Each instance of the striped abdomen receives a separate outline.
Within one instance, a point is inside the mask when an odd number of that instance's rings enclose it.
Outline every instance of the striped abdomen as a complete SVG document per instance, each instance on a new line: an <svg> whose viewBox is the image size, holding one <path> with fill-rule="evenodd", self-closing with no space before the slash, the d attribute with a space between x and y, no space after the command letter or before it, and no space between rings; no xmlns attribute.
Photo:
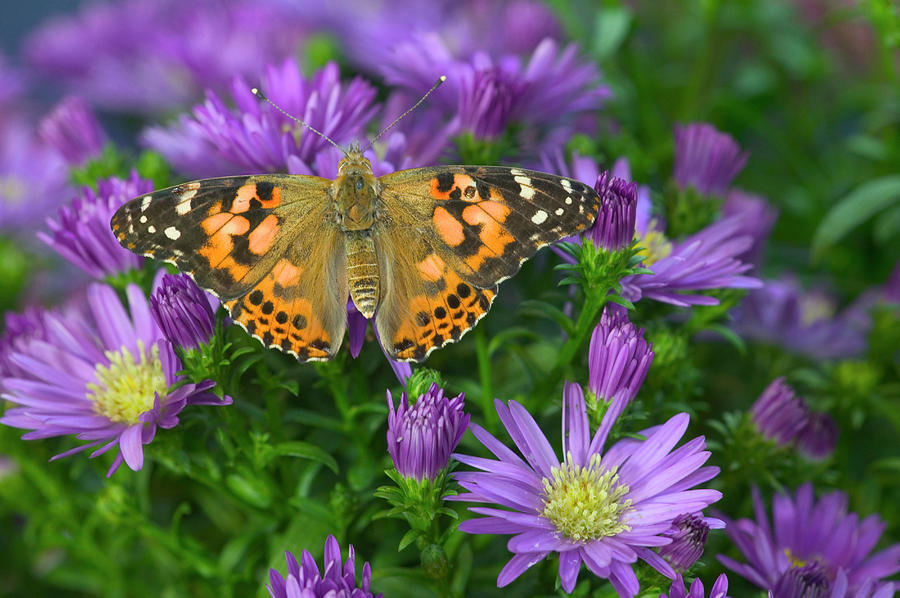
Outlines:
<svg viewBox="0 0 900 598"><path fill-rule="evenodd" d="M345 231L345 245L347 260L348 283L351 297L358 310L367 318L373 317L379 295L379 274L374 243L368 230L356 231Z"/></svg>

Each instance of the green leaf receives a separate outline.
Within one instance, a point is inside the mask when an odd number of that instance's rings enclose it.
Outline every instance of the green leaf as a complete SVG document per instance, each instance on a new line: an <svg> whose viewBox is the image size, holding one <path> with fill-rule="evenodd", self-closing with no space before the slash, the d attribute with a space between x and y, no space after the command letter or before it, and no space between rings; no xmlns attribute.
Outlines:
<svg viewBox="0 0 900 598"><path fill-rule="evenodd" d="M613 55L623 42L629 30L632 16L628 10L622 7L607 7L599 10L595 19L593 40L591 50L592 54L599 60L603 60Z"/></svg>
<svg viewBox="0 0 900 598"><path fill-rule="evenodd" d="M274 447L274 454L281 456L287 456L307 459L319 462L327 467L337 474L339 470L338 462L328 453L316 445L300 441L289 441L280 443Z"/></svg>
<svg viewBox="0 0 900 598"><path fill-rule="evenodd" d="M815 233L812 244L812 255L817 257L862 223L877 213L900 201L900 175L892 175L871 180L857 187L835 205L823 219Z"/></svg>

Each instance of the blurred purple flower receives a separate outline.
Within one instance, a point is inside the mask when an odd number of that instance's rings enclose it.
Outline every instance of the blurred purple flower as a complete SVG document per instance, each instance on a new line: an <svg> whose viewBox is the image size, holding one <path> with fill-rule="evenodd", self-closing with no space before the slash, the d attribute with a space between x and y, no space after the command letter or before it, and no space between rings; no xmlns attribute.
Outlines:
<svg viewBox="0 0 900 598"><path fill-rule="evenodd" d="M106 135L91 108L78 96L68 96L58 103L39 124L39 134L44 142L59 152L71 166L80 166L90 159L100 155L106 142Z"/></svg>
<svg viewBox="0 0 900 598"><path fill-rule="evenodd" d="M416 399L411 406L406 391L402 393L399 405L395 409L391 393L386 391L389 410L388 419L387 446L395 467L400 474L409 478L435 480L438 474L447 467L452 452L459 443L468 426L470 416L464 412L464 397L462 393L451 399L444 396L444 390L436 384L432 384L428 391Z"/></svg>
<svg viewBox="0 0 900 598"><path fill-rule="evenodd" d="M784 276L780 279L765 280L762 288L751 291L737 307L732 310L733 329L746 339L776 344L791 352L801 354L813 359L829 360L858 356L866 350L866 333L869 320L865 313L864 304L855 304L836 314L835 300L824 291L804 291L793 276Z"/></svg>
<svg viewBox="0 0 900 598"><path fill-rule="evenodd" d="M11 358L12 354L23 350L31 340L47 340L47 312L42 308L35 306L30 306L20 313L9 311L4 314L4 331L0 339L0 390L3 390L2 379L9 377L20 377L25 374L27 370L21 368L14 363Z"/></svg>
<svg viewBox="0 0 900 598"><path fill-rule="evenodd" d="M92 276L99 279L141 268L144 259L121 246L111 230L109 222L116 210L127 201L153 190L153 181L140 179L135 171L128 179L112 178L97 180L97 191L85 186L79 196L74 198L71 204L60 207L56 221L48 217L46 224L50 232L39 232L38 237L63 257Z"/></svg>
<svg viewBox="0 0 900 598"><path fill-rule="evenodd" d="M607 170L596 179L594 187L601 199L601 205L597 219L591 228L585 233L585 237L591 240L594 245L610 251L618 251L630 245L634 238L637 198L636 193L637 185L611 175Z"/></svg>
<svg viewBox="0 0 900 598"><path fill-rule="evenodd" d="M446 48L447 60L465 60L478 53L484 53L495 58L507 54L525 55L531 52L545 38L561 39L562 30L552 11L542 3L531 0L509 0L489 2L466 0L423 2L407 0L341 0L332 2L296 6L301 16L334 33L342 41L342 49L351 63L372 73L384 74L384 69L395 63L402 64L407 54L416 57L416 50L422 48L424 39L433 38ZM442 73L435 73L424 78L429 80L423 91Z"/></svg>
<svg viewBox="0 0 900 598"><path fill-rule="evenodd" d="M342 563L340 547L334 535L329 535L325 542L323 574L319 569L313 556L304 548L299 565L293 554L289 552L285 553L288 569L287 579L274 569L269 569L269 578L270 582L267 586L271 598L381 598L382 594L374 596L370 589L371 579L371 568L368 562L364 563L358 586L355 568L355 550L351 544L348 548L348 559Z"/></svg>
<svg viewBox="0 0 900 598"><path fill-rule="evenodd" d="M86 3L76 15L57 18L40 27L26 40L25 51L29 62L36 71L92 103L110 110L157 115L185 107L202 96L204 89L223 90L233 76L257 74L265 64L292 55L305 39L303 20L298 11L288 9L284 3L246 0L204 0L189 2L174 0L128 0L118 3Z"/></svg>
<svg viewBox="0 0 900 598"><path fill-rule="evenodd" d="M778 217L778 210L763 197L732 188L728 193L727 198L722 207L722 219L736 217L742 224L740 234L749 236L752 240L751 246L744 253L734 256L741 261L752 264L758 270L761 265L766 243Z"/></svg>
<svg viewBox="0 0 900 598"><path fill-rule="evenodd" d="M710 529L721 529L726 525L721 520L704 517L700 514L683 513L674 519L670 528L663 535L672 539L671 543L661 547L659 553L664 558L677 570L686 571L696 563L703 554L708 535Z"/></svg>
<svg viewBox="0 0 900 598"><path fill-rule="evenodd" d="M0 118L0 233L16 236L30 241L34 233L67 193L68 170L65 163L56 151L42 143L35 135L33 126L23 121L15 119L5 121Z"/></svg>
<svg viewBox="0 0 900 598"><path fill-rule="evenodd" d="M628 276L622 280L624 298L634 301L646 298L681 306L719 304L718 298L689 292L723 288L756 288L762 285L758 279L741 275L753 266L739 259L751 249L755 240L744 232L747 226L743 213L738 213L718 221L680 241L671 241L665 236L662 224L651 216L652 208L649 189L639 186L636 190L637 202L635 216L636 235L645 249L643 265L654 273ZM543 155L542 163L547 170L593 185L600 170L592 160L574 154L571 164L566 164L561 155L552 153ZM630 169L626 160L620 159L614 164L612 175L630 181ZM567 239L578 242L577 238Z"/></svg>
<svg viewBox="0 0 900 598"><path fill-rule="evenodd" d="M757 428L762 435L781 446L786 446L791 444L808 423L809 409L805 401L797 396L793 388L785 382L782 376L772 381L757 399L751 408L751 416Z"/></svg>
<svg viewBox="0 0 900 598"><path fill-rule="evenodd" d="M266 172L283 172L334 177L337 171L321 172L315 163L323 149L332 149L328 141L292 120L268 103L258 99L250 90L252 86L239 76L233 79L231 92L236 107L230 110L215 92L208 92L206 103L194 107L191 115L182 115L176 123L167 127L151 127L142 133L142 142L159 152L186 174L197 177ZM280 64L266 66L260 86L266 95L285 110L340 144L346 144L359 138L377 110L374 103L376 91L370 84L357 77L347 84L341 84L338 66L334 63L327 64L310 79L304 77L295 61L287 60Z"/></svg>
<svg viewBox="0 0 900 598"><path fill-rule="evenodd" d="M352 300L348 298L347 307L349 346L349 350L351 355L354 359L358 357L364 343L369 320L362 315L358 310ZM412 374L412 368L409 362L396 361L390 358L381 345L381 349L399 382L405 385L407 381ZM377 333L375 336L380 344Z"/></svg>
<svg viewBox="0 0 900 598"><path fill-rule="evenodd" d="M133 471L143 466L143 446L152 442L158 427L169 429L178 424L178 414L187 405L228 405L231 397L221 399L210 391L215 382L187 383L170 392L170 387L181 380L176 374L181 366L172 348L152 319L146 297L136 285L130 284L126 290L130 308L130 316L111 287L94 283L88 288L87 299L90 316L46 314L46 339L31 338L7 357L24 374L4 378L0 384L4 389L3 398L20 406L6 410L0 420L4 425L31 430L21 437L27 440L73 434L88 443L56 455L53 460L99 446L90 456L98 456L117 446L121 449L106 475L112 475L124 461Z"/></svg>
<svg viewBox="0 0 900 598"><path fill-rule="evenodd" d="M702 194L724 196L736 175L743 169L748 157L746 152L742 153L739 146L730 135L720 132L708 123L692 123L685 125L675 125L674 131L675 141L675 157L672 177L683 190L692 187Z"/></svg>
<svg viewBox="0 0 900 598"><path fill-rule="evenodd" d="M219 302L199 288L190 276L183 274L172 275L166 274L150 296L150 309L155 322L162 332L165 338L174 345L186 349L194 349L208 342L214 334L215 320L214 306Z"/></svg>
<svg viewBox="0 0 900 598"><path fill-rule="evenodd" d="M592 439L583 395L579 385L567 383L563 399L563 461L559 460L534 418L517 402L494 402L502 422L525 460L475 423L469 426L476 438L499 459L495 460L455 454L454 459L483 471L455 473L458 483L470 492L450 497L454 500L500 504L503 508L469 507L470 511L487 516L462 522L458 528L466 533L513 534L506 547L515 554L499 574L497 585L502 588L552 552L559 553L559 574L563 590L569 593L574 589L582 562L598 577L608 578L621 597L633 597L639 592L639 583L632 566L639 557L668 578L676 577L670 565L649 547L666 545L672 540L664 535L680 513L701 511L722 496L717 490L690 489L716 476L719 468L702 466L710 455L701 436L672 451L687 429L689 417L680 413L664 424L640 432L645 440L626 438L604 451L604 444L620 409L610 407ZM625 402L620 394L613 403Z"/></svg>
<svg viewBox="0 0 900 598"><path fill-rule="evenodd" d="M588 389L599 400L610 401L621 396L623 408L634 399L648 372L654 356L652 345L644 339L644 328L639 329L629 321L626 311L607 307L603 312L600 319L591 336L588 361L589 375Z"/></svg>
<svg viewBox="0 0 900 598"><path fill-rule="evenodd" d="M820 460L826 458L834 452L839 434L839 429L833 417L829 413L814 412L809 414L806 424L796 437L795 442L799 450L811 460Z"/></svg>
<svg viewBox="0 0 900 598"><path fill-rule="evenodd" d="M4 55L0 52L0 125L9 115L14 113L14 109L17 102L21 97L25 89L26 85L24 73L19 68L12 66Z"/></svg>
<svg viewBox="0 0 900 598"><path fill-rule="evenodd" d="M882 297L885 302L895 304L900 304L900 261L899 259L889 278L886 282L882 289Z"/></svg>
<svg viewBox="0 0 900 598"><path fill-rule="evenodd" d="M668 595L660 595L660 598L707 598L703 584L699 578L695 578L691 585L689 590L685 589L684 581L680 573L678 574L670 587ZM728 582L727 577L723 572L715 581L710 591L708 598L727 598Z"/></svg>
<svg viewBox="0 0 900 598"><path fill-rule="evenodd" d="M857 513L847 513L847 495L839 491L832 492L815 501L812 485L807 483L798 488L795 496L780 494L773 498L773 525L770 525L759 491L753 488L753 499L756 522L745 518L734 522L726 518L726 532L749 563L742 563L723 555L718 555L719 560L727 567L762 588L781 596L866 597L877 596L886 598L893 595L894 583L880 581L900 570L900 544L895 544L875 554L870 554L885 529L885 525L876 514L859 521ZM786 586L795 591L816 589L819 593L803 593L793 594L777 593Z"/></svg>

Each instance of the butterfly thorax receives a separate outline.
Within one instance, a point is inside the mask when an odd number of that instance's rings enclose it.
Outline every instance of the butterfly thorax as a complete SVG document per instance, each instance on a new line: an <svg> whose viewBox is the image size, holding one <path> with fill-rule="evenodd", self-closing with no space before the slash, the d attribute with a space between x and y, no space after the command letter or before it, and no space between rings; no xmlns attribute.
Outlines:
<svg viewBox="0 0 900 598"><path fill-rule="evenodd" d="M338 168L338 175L332 186L332 196L339 225L344 233L348 280L350 295L357 309L367 318L372 318L379 296L379 270L371 230L376 220L380 193L380 185L372 170L370 161L364 157L358 147L352 147L340 162Z"/></svg>

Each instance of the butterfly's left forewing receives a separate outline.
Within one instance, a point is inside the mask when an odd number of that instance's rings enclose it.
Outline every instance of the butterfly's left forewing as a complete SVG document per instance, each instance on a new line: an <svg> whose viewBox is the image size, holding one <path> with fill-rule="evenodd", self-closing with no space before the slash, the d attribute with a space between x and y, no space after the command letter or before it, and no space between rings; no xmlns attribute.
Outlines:
<svg viewBox="0 0 900 598"><path fill-rule="evenodd" d="M332 181L320 177L281 175L263 175L194 181L145 195L123 205L111 220L112 230L122 245L135 252L171 263L194 278L198 285L216 294L232 314L234 319L267 346L281 349L305 360L332 358L340 346L345 331L347 286L344 248L340 234L330 214L331 203L327 194Z"/></svg>
<svg viewBox="0 0 900 598"><path fill-rule="evenodd" d="M449 166L401 171L380 178L384 211L376 226L382 273L385 286L375 323L384 348L396 359L420 361L434 349L458 339L486 313L495 295L497 284L516 273L524 260L534 255L542 246L587 229L596 218L600 200L594 190L578 181L525 169L494 167Z"/></svg>

